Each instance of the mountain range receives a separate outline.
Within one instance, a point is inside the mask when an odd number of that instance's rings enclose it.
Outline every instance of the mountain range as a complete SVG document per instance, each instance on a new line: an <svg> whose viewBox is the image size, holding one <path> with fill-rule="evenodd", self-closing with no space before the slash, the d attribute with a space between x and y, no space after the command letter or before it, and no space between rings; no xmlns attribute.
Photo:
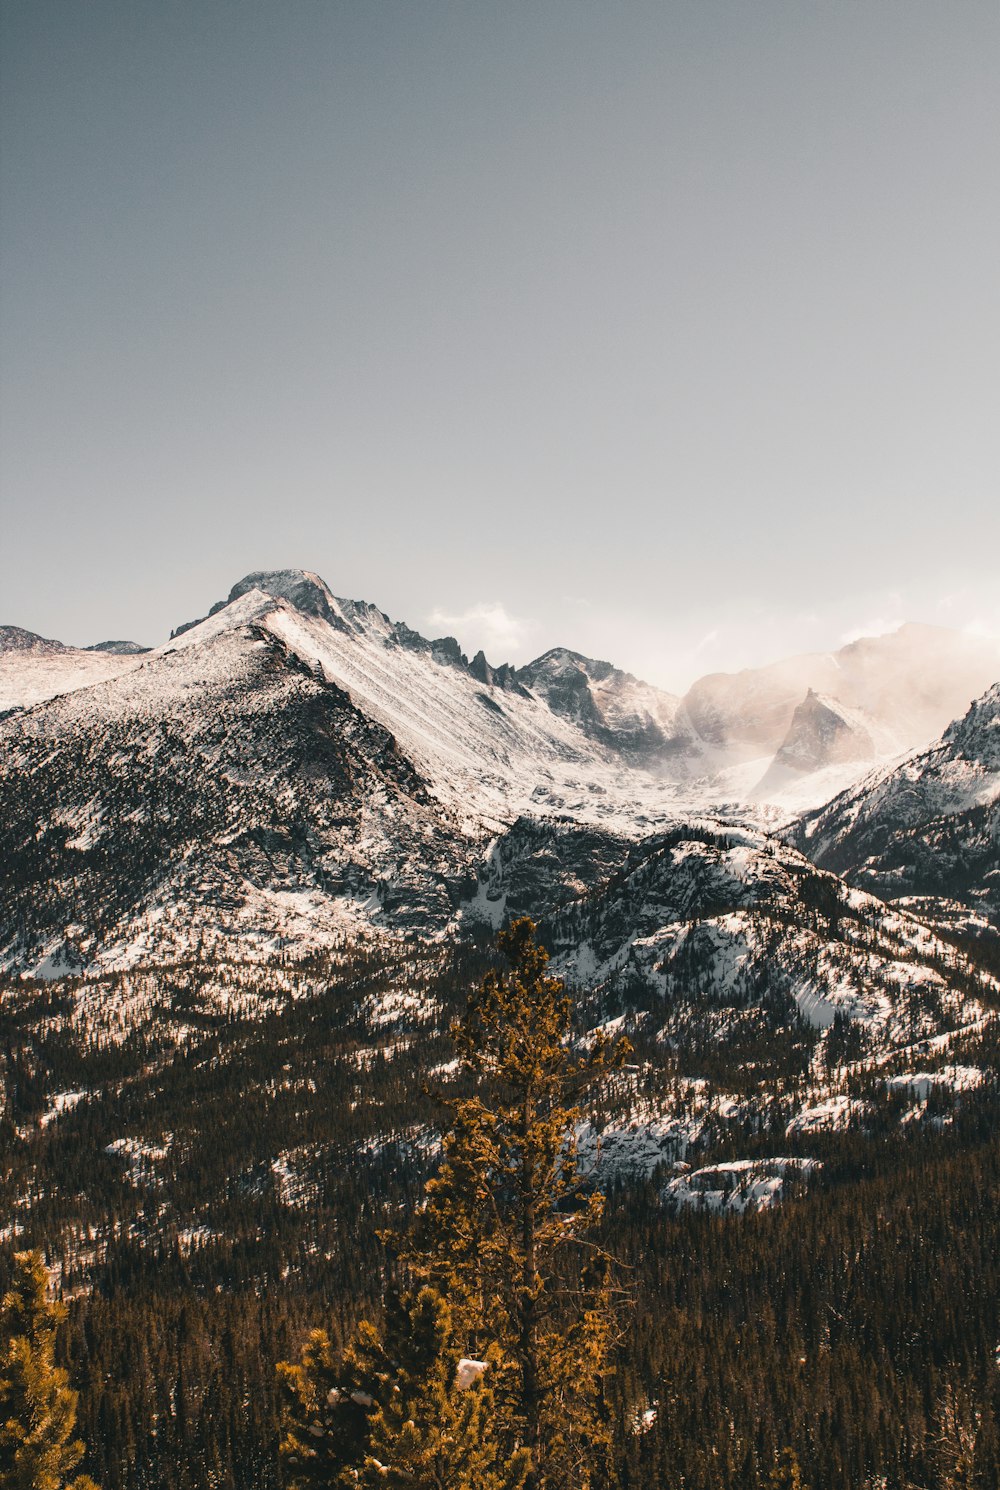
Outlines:
<svg viewBox="0 0 1000 1490"><path fill-rule="evenodd" d="M945 761L967 746L971 725L955 726L927 757L865 773L932 737L1000 672L998 644L918 626L749 672L706 677L677 699L607 664L558 648L520 668L465 657L454 638L430 640L367 603L337 599L319 577L304 570L248 574L206 617L178 626L166 644L150 651L124 641L79 651L10 626L0 630L0 690L7 713L0 721L0 830L3 834L1 956L6 967L46 976L180 957L196 943L261 957L283 948L331 945L370 926L433 935L496 910L485 862L519 820L553 819L624 844L640 843L695 814L733 820L759 833L802 801L817 810L836 788L855 783L880 803L899 800L898 779L958 780ZM794 847L879 894L900 888L891 864L870 865L872 805L855 810L841 797L785 836ZM990 810L989 766L981 765L960 805L972 814ZM907 893L922 894L933 877L927 868L909 875ZM606 860L602 850L577 882L579 888ZM979 714L995 708L995 694L986 694ZM954 816L954 790L942 809Z"/></svg>

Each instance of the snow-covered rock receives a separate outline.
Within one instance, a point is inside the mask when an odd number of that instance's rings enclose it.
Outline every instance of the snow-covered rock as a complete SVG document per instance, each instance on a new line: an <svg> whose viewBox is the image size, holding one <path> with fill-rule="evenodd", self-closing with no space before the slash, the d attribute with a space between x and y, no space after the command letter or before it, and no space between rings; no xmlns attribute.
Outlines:
<svg viewBox="0 0 1000 1490"><path fill-rule="evenodd" d="M803 1182L822 1166L817 1160L805 1158L775 1158L759 1160L739 1160L707 1166L669 1180L663 1191L664 1201L673 1208L693 1208L719 1213L748 1213L772 1208L786 1197L791 1182Z"/></svg>

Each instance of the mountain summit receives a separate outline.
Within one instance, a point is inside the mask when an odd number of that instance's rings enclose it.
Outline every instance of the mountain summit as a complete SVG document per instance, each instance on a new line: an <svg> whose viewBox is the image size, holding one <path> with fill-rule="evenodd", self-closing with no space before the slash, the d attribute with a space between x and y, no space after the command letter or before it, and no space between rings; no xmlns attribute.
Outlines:
<svg viewBox="0 0 1000 1490"><path fill-rule="evenodd" d="M99 703L91 688L116 678L138 690L155 687L161 662L183 647L207 662L220 634L256 626L274 637L317 677L342 689L365 717L388 731L442 800L459 801L475 822L506 821L516 811L580 813L590 822L598 811L649 824L679 810L739 803L749 812L757 802L786 810L814 806L857 779L866 767L928 743L1000 674L1000 645L937 628L905 627L885 637L860 639L835 653L795 656L762 668L706 676L679 699L606 662L557 646L525 666L492 665L481 652L470 662L453 636L430 640L369 602L338 597L318 574L301 568L249 572L201 618L177 626L166 645L148 652L130 643L108 643L83 651L8 626L0 636L0 713L30 708L56 696L80 693Z"/></svg>

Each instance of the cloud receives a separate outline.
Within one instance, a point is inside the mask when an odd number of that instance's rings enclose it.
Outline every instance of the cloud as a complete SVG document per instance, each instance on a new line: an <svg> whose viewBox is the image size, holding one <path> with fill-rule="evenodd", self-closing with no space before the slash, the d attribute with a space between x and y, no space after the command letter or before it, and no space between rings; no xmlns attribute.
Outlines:
<svg viewBox="0 0 1000 1490"><path fill-rule="evenodd" d="M498 663L516 656L521 652L537 628L537 623L511 615L500 601L476 603L460 613L453 614L436 607L427 618L427 623L433 634L439 635L445 632L456 636L466 652L471 655L482 648L491 662Z"/></svg>

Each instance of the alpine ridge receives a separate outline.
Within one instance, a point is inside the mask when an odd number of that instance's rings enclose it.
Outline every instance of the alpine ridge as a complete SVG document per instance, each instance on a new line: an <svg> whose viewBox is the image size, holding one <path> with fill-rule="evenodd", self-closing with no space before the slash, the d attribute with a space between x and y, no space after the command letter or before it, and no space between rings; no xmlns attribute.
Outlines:
<svg viewBox="0 0 1000 1490"><path fill-rule="evenodd" d="M994 685L945 730L940 740L894 767L872 772L829 804L803 816L790 838L813 859L884 899L907 901L933 921L973 933L1000 929L1000 685Z"/></svg>
<svg viewBox="0 0 1000 1490"><path fill-rule="evenodd" d="M8 627L0 673L26 700L0 723L0 830L3 840L0 958L11 968L46 975L181 956L196 943L260 958L283 946L324 947L367 926L437 935L484 904L479 867L484 844L518 820L557 818L638 843L696 812L764 824L754 797L827 791L887 752L890 735L869 713L810 691L796 708L761 783L759 757L741 758L785 718L772 683L803 672L802 658L758 678L737 675L728 694L719 675L676 699L605 663L559 648L520 669L467 660L453 637L429 641L367 602L340 600L314 572L283 570L248 574L203 619L177 626L168 644L147 652L123 643L83 652ZM871 700L878 644L846 648L854 678L864 676ZM924 679L922 698L947 691L945 683ZM937 652L951 656L960 643L934 637ZM897 661L901 643L895 634L885 644ZM716 702L708 724L706 689Z"/></svg>

